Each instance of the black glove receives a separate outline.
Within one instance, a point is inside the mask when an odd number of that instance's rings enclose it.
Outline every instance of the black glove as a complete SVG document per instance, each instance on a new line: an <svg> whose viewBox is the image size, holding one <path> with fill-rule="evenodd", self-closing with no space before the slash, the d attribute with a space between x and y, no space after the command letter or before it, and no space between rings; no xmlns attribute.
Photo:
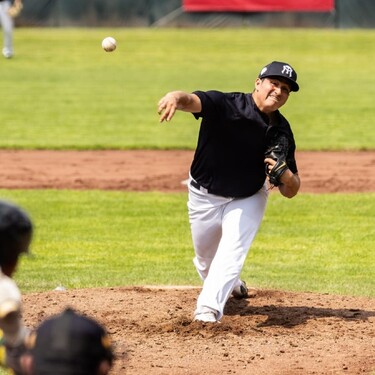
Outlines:
<svg viewBox="0 0 375 375"><path fill-rule="evenodd" d="M265 153L265 158L271 158L277 162L269 172L269 163L266 163L265 172L269 179L270 183L274 186L278 186L282 184L280 179L282 175L288 168L286 161L289 146L289 142L287 137L284 133L276 131L272 131L272 136L269 137Z"/></svg>

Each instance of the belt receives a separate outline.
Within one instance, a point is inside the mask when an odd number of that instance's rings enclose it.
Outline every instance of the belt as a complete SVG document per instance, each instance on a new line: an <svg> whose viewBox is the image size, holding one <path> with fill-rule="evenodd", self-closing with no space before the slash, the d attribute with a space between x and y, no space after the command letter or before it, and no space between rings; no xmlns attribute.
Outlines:
<svg viewBox="0 0 375 375"><path fill-rule="evenodd" d="M202 191L202 192L207 194L208 193L208 189L205 188L199 184L199 183L192 179L189 184L198 190Z"/></svg>
<svg viewBox="0 0 375 375"><path fill-rule="evenodd" d="M194 180L191 180L190 184L192 184L190 185L197 189L200 190L201 186Z"/></svg>
<svg viewBox="0 0 375 375"><path fill-rule="evenodd" d="M219 195L217 194L208 192L210 191L199 184L199 183L192 179L190 181L190 185L196 189L201 191L202 192L206 194L212 194ZM236 197L230 196L228 196L222 195L223 198L227 198L232 200L237 198ZM219 196L221 196L220 194Z"/></svg>

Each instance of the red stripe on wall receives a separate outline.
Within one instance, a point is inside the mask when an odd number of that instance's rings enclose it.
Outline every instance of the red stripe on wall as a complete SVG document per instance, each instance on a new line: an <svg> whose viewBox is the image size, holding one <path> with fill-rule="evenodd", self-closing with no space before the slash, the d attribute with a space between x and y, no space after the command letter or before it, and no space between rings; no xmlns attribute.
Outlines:
<svg viewBox="0 0 375 375"><path fill-rule="evenodd" d="M328 12L334 10L334 0L183 0L183 7L186 12L208 12L212 11L219 12L256 12L297 11Z"/></svg>

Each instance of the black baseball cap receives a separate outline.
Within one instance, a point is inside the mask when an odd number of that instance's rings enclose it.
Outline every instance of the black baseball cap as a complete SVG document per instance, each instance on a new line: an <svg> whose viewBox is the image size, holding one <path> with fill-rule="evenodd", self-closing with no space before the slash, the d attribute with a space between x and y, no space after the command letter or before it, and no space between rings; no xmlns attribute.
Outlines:
<svg viewBox="0 0 375 375"><path fill-rule="evenodd" d="M283 78L287 80L291 87L291 91L297 92L299 90L299 86L297 83L297 74L293 68L289 64L282 62L274 61L262 68L261 72L259 73L258 78L262 79L268 77L278 77Z"/></svg>
<svg viewBox="0 0 375 375"><path fill-rule="evenodd" d="M4 266L14 264L17 260L20 254L29 252L29 246L32 238L33 226L32 222L28 214L22 209L13 203L8 201L0 200L0 266Z"/></svg>
<svg viewBox="0 0 375 375"><path fill-rule="evenodd" d="M60 314L52 317L44 321L30 336L26 343L30 353L33 358L33 367L35 375L93 375L97 373L98 366L102 360L107 360L111 366L114 358L112 346L107 333L103 327L94 320L85 316L76 313L73 309L67 308Z"/></svg>

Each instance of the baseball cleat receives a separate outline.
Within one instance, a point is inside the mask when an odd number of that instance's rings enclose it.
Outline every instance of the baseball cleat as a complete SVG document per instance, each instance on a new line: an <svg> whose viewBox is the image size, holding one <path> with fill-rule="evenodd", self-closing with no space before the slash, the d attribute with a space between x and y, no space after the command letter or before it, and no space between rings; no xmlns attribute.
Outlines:
<svg viewBox="0 0 375 375"><path fill-rule="evenodd" d="M248 290L245 281L240 280L242 281L241 282L240 286L235 287L232 292L232 296L237 299L244 299L249 297Z"/></svg>
<svg viewBox="0 0 375 375"><path fill-rule="evenodd" d="M217 313L217 311L207 307L203 307L198 313L197 311L195 312L194 321L197 321L211 323L217 323L216 315Z"/></svg>

